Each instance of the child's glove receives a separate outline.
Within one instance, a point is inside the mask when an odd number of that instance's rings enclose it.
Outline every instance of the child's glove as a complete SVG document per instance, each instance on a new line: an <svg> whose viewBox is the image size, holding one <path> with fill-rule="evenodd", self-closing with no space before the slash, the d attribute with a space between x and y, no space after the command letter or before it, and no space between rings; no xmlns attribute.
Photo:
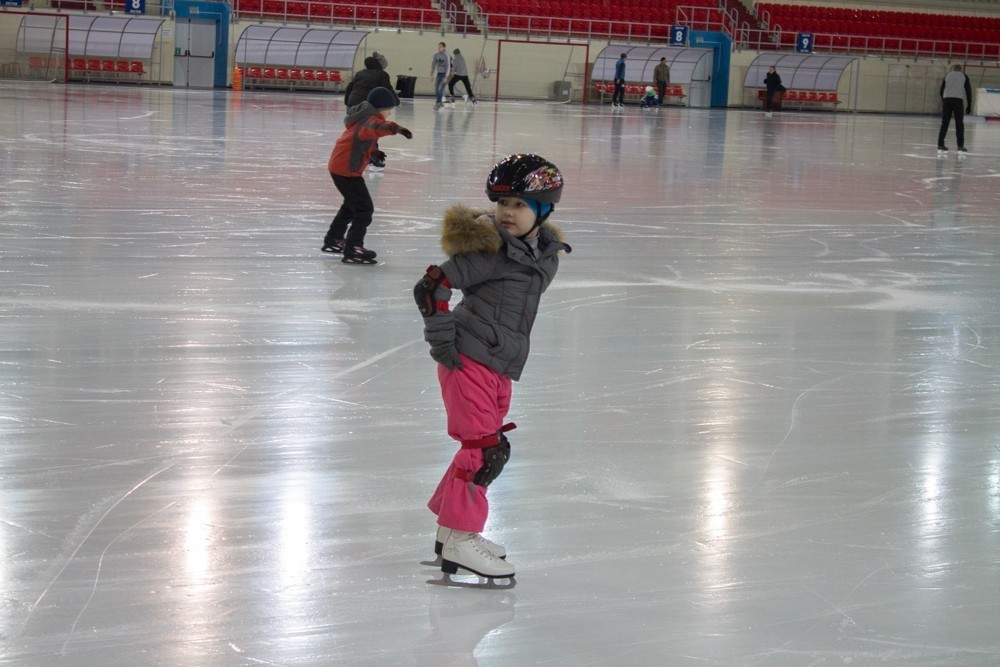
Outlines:
<svg viewBox="0 0 1000 667"><path fill-rule="evenodd" d="M430 344L430 355L437 362L449 369L462 369L463 366L455 345L455 325L453 313L443 311L424 319L424 340Z"/></svg>
<svg viewBox="0 0 1000 667"><path fill-rule="evenodd" d="M375 162L380 162L384 163L387 157L386 152L379 150L374 150L371 155L372 161Z"/></svg>
<svg viewBox="0 0 1000 667"><path fill-rule="evenodd" d="M427 269L425 275L415 285L413 291L415 301L421 313L425 318L430 317L440 310L447 311L447 304L451 297L450 284L441 268L436 265L430 265Z"/></svg>
<svg viewBox="0 0 1000 667"><path fill-rule="evenodd" d="M397 133L402 135L408 139L412 139L412 132L408 129L404 127L400 127L397 131Z"/></svg>

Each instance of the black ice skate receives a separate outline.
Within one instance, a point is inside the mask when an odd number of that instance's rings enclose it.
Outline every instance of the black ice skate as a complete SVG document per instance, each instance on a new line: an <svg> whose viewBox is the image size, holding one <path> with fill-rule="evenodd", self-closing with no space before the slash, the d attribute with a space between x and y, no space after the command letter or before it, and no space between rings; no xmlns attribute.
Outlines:
<svg viewBox="0 0 1000 667"><path fill-rule="evenodd" d="M427 583L436 585L471 588L502 589L513 588L516 584L513 565L490 552L484 545L483 538L475 533L452 530L444 542L441 557L441 570L443 574L441 579L430 579ZM452 579L452 575L459 574L460 569L462 575L468 573L479 577L475 582Z"/></svg>
<svg viewBox="0 0 1000 667"><path fill-rule="evenodd" d="M345 246L345 241L341 239L328 244L324 244L322 248L321 247L322 252L334 254L343 254Z"/></svg>
<svg viewBox="0 0 1000 667"><path fill-rule="evenodd" d="M344 249L342 262L348 264L377 264L376 257L378 253L366 249L361 246L347 245Z"/></svg>

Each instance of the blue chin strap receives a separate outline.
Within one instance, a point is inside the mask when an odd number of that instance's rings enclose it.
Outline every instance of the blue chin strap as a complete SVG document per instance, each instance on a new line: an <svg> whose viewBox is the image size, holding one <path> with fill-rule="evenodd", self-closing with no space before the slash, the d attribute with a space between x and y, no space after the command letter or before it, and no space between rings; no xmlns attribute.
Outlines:
<svg viewBox="0 0 1000 667"><path fill-rule="evenodd" d="M554 209L554 205L549 203L542 203L530 198L523 198L532 208L536 216L535 224L529 232L517 238L522 240L528 236L536 228L542 225Z"/></svg>

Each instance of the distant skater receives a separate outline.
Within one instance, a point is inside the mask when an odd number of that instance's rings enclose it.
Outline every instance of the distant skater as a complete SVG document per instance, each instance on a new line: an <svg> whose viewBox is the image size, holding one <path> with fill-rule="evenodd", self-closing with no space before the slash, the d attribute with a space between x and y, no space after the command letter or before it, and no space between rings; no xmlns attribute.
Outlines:
<svg viewBox="0 0 1000 667"><path fill-rule="evenodd" d="M457 83L461 82L466 90L468 101L475 105L477 101L473 93L468 73L467 64L459 48L454 48L453 53L452 67L453 73L448 83L449 93L449 101L454 103L455 95L455 90Z"/></svg>
<svg viewBox="0 0 1000 667"><path fill-rule="evenodd" d="M615 63L614 80L613 78L614 88L612 103L612 107L624 107L625 75L627 54L622 53L619 60Z"/></svg>
<svg viewBox="0 0 1000 667"><path fill-rule="evenodd" d="M431 78L434 84L435 96L436 98L435 109L441 109L444 105L444 93L446 85L451 69L451 64L450 59L446 51L446 44L443 42L439 42L435 53L432 58L431 71Z"/></svg>
<svg viewBox="0 0 1000 667"><path fill-rule="evenodd" d="M349 109L345 122L346 128L335 144L328 161L328 169L335 186L344 199L325 236L321 251L342 255L342 262L350 264L376 264L376 252L364 248L364 239L374 213L374 204L364 179L363 174L377 148L378 138L399 133L408 139L412 138L412 132L387 119L399 101L392 91L381 86L370 90L367 100Z"/></svg>
<svg viewBox="0 0 1000 667"><path fill-rule="evenodd" d="M938 151L944 153L948 151L945 141L951 118L955 119L955 129L959 153L966 153L964 129L964 120L963 109L966 114L971 113L971 106L972 94L970 82L961 65L957 63L944 78L941 84L940 91L942 102L942 118L938 138Z"/></svg>
<svg viewBox="0 0 1000 667"><path fill-rule="evenodd" d="M774 105L774 100L776 93L783 92L787 89L782 84L781 77L777 73L775 67L770 66L764 80L765 89L764 104L764 111L769 114L772 112Z"/></svg>

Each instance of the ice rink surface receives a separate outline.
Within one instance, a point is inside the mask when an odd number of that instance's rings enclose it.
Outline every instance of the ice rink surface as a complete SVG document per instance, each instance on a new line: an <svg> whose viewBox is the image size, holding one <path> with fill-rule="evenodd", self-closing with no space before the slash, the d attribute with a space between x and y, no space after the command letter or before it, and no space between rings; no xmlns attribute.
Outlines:
<svg viewBox="0 0 1000 667"><path fill-rule="evenodd" d="M0 112L0 665L48 666L603 665L737 666L1000 665L1000 124L967 123L968 158L935 157L937 117L665 109L660 112L517 102L432 110L433 99L407 100L393 119L414 130L414 140L387 137L388 169L368 180L378 209L365 245L379 252L379 266L347 266L318 249L339 199L324 166L345 112L339 95L3 83ZM410 288L439 259L440 214L454 201L486 206L483 181L496 158L524 151L540 153L561 167L568 185L553 217L573 247L542 304L524 377L515 385L511 463L490 491L493 511L485 535L507 547L518 585L508 592L429 587L435 522L425 503L454 451Z"/></svg>

